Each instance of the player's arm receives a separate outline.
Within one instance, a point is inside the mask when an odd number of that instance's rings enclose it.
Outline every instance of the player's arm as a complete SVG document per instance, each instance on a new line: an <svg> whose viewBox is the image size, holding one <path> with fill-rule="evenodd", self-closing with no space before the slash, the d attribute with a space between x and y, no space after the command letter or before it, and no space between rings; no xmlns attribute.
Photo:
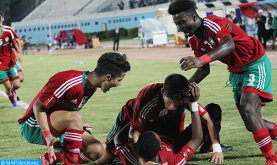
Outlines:
<svg viewBox="0 0 277 165"><path fill-rule="evenodd" d="M225 37L219 45L214 49L208 53L198 58L192 56L184 57L180 60L181 68L181 69L186 71L192 68L199 68L211 62L222 58L230 54L235 48L235 44L233 40L232 35L228 35L230 36Z"/></svg>
<svg viewBox="0 0 277 165"><path fill-rule="evenodd" d="M54 143L58 142L59 139L54 137L51 133L50 130L47 119L47 116L43 104L39 98L36 98L38 99L34 102L33 107L34 114L38 123L40 127L47 144L48 149L48 153L51 155L50 158L50 162L54 161L52 160L55 159L56 159L54 152L54 151L53 147Z"/></svg>
<svg viewBox="0 0 277 165"><path fill-rule="evenodd" d="M218 131L215 128L215 126L211 118L210 117L209 113L205 113L201 118L204 124L206 124L208 129L212 144L213 148L213 153L210 158L209 160L212 162L221 164L222 162L223 164L223 158L222 150L220 144Z"/></svg>
<svg viewBox="0 0 277 165"><path fill-rule="evenodd" d="M196 70L196 71L193 75L189 80L190 83L194 82L199 83L207 76L210 74L210 64L205 64L207 65L204 65Z"/></svg>
<svg viewBox="0 0 277 165"><path fill-rule="evenodd" d="M194 96L199 96L197 98L192 101L191 99L189 103L191 111L192 127L192 137L190 141L184 146L182 148L177 154L172 153L174 152L169 153L169 155L166 161L169 163L167 164L185 164L186 161L190 158L191 158L195 151L201 143L203 138L203 134L201 122L197 100L198 100L200 94L198 85L194 83L193 86L193 88L191 88L192 94Z"/></svg>
<svg viewBox="0 0 277 165"><path fill-rule="evenodd" d="M137 160L141 160L139 158L139 156L136 150L136 144L138 140L141 133L142 132L138 131L138 129L134 129L132 126L132 123L129 131L128 141L133 153L134 153L134 155L139 159ZM139 125L138 124L139 130L143 130L144 126L146 122L145 120L140 120Z"/></svg>

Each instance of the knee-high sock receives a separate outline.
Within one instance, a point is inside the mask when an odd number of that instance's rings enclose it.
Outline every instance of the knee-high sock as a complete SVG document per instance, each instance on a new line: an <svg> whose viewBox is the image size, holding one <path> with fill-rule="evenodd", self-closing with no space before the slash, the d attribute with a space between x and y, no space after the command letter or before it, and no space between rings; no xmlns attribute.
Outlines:
<svg viewBox="0 0 277 165"><path fill-rule="evenodd" d="M77 164L83 164L88 163L93 160L90 158L91 157L81 152L79 155L78 159Z"/></svg>
<svg viewBox="0 0 277 165"><path fill-rule="evenodd" d="M254 138L256 142L256 143L262 152L265 158L268 159L274 159L276 158L276 154L272 144L271 138L268 131L268 128L263 128L257 131L253 132Z"/></svg>
<svg viewBox="0 0 277 165"><path fill-rule="evenodd" d="M7 95L11 103L16 105L16 103L14 93L12 90L9 94L7 92Z"/></svg>
<svg viewBox="0 0 277 165"><path fill-rule="evenodd" d="M273 139L277 139L277 125L275 122L274 124L274 128L270 134L272 140Z"/></svg>
<svg viewBox="0 0 277 165"><path fill-rule="evenodd" d="M82 130L71 129L67 129L65 133L63 145L63 164L70 165L72 165L77 163L80 152L80 150L82 146L82 135L84 131Z"/></svg>

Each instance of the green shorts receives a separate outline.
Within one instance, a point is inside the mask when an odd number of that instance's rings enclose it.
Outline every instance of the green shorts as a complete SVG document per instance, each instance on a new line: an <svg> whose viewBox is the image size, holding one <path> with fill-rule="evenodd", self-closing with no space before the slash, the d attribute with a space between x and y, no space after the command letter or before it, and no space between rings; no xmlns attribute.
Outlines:
<svg viewBox="0 0 277 165"><path fill-rule="evenodd" d="M25 121L21 123L21 134L24 138L24 139L30 143L34 144L45 145L43 141L43 134L36 120L35 116L31 116ZM62 152L63 145L64 133L60 138L59 142L54 146L54 150L55 149L60 152L61 150Z"/></svg>
<svg viewBox="0 0 277 165"><path fill-rule="evenodd" d="M1 70L0 73L0 84L2 84L9 80L9 79L16 80L14 79L19 79L19 75L17 69L15 67L11 67L10 69L5 70Z"/></svg>
<svg viewBox="0 0 277 165"><path fill-rule="evenodd" d="M277 37L277 29L274 29L273 33L273 37Z"/></svg>
<svg viewBox="0 0 277 165"><path fill-rule="evenodd" d="M237 105L240 103L241 94L247 92L252 92L260 96L261 100L264 102L269 102L273 100L272 76L272 73L271 64L266 54L265 55L256 61L250 64L243 66L243 72L237 73L230 73L229 80L233 88L233 92L235 101Z"/></svg>
<svg viewBox="0 0 277 165"><path fill-rule="evenodd" d="M18 72L22 72L22 69L18 62L17 61L15 66Z"/></svg>

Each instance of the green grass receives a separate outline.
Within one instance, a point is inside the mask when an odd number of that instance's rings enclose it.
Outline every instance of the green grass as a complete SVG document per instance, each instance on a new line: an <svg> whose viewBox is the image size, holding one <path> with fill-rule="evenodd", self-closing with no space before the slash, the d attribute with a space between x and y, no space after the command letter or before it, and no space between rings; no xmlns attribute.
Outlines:
<svg viewBox="0 0 277 165"><path fill-rule="evenodd" d="M89 124L94 123L93 135L104 144L105 138L112 127L119 111L126 101L131 98L136 97L137 93L146 85L155 82L162 82L167 75L173 73L180 73L189 78L195 71L184 72L180 70L178 63L172 63L145 61L130 61L132 69L127 75L123 82L123 86L116 88L112 88L109 92L105 94L98 90L88 103L84 106L81 112L84 116L85 122ZM221 65L213 65L211 68L211 73L200 85L201 93L200 102L204 105L210 102L214 102L220 104L223 110L223 115L222 128L220 134L222 143L232 145L235 150L225 155L225 159L224 164L241 165L256 165L265 164L265 161L254 141L251 133L247 132L241 119L238 112L235 107L232 95L232 88L228 87L224 88L225 84L228 79L228 73L225 66ZM21 99L29 104L35 96L51 76L60 71L71 69L84 70L93 70L97 59L89 58L62 57L58 56L25 56L24 61L21 65L24 71L25 77L25 81L17 92ZM9 100L0 95L0 107L1 111L0 120L0 159L38 159L41 154L46 151L46 147L27 143L20 134L20 126L17 121L24 113L24 109L20 108L11 110ZM277 102L272 102L262 109L262 116L266 119L273 121L277 121L276 111L277 109ZM210 154L197 154L188 162L191 164L210 164L207 160ZM77 65L75 62L83 60L84 65ZM277 76L273 76L273 84L277 83ZM188 115L186 121L187 125L190 121L190 115ZM273 69L273 75L277 75L277 69ZM277 147L276 142L273 142L276 149ZM2 85L0 89L4 90ZM276 94L276 87L274 91Z"/></svg>

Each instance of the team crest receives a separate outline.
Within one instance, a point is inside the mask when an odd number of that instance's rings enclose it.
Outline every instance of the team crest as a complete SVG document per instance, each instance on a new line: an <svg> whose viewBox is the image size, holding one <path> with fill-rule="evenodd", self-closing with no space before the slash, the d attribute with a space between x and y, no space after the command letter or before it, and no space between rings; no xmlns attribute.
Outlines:
<svg viewBox="0 0 277 165"><path fill-rule="evenodd" d="M7 43L9 41L9 37L6 37L5 40Z"/></svg>
<svg viewBox="0 0 277 165"><path fill-rule="evenodd" d="M215 45L215 43L213 39L211 38L209 38L209 41L211 45Z"/></svg>

